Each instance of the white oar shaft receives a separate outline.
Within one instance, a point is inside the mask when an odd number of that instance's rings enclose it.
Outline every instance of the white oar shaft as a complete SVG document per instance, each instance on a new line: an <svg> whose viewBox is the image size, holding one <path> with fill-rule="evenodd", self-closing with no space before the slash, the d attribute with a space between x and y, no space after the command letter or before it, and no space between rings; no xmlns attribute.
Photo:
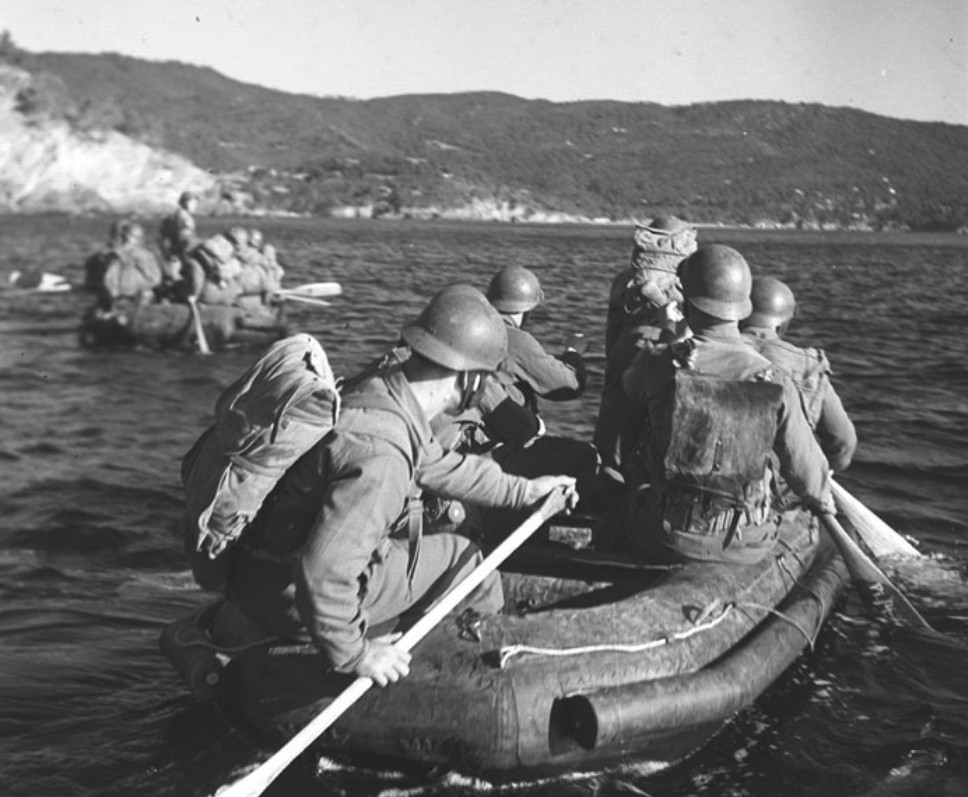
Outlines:
<svg viewBox="0 0 968 797"><path fill-rule="evenodd" d="M203 324L197 302L196 297L189 297L188 302L191 314L198 350L200 354L207 355L212 354L206 337Z"/></svg>
<svg viewBox="0 0 968 797"><path fill-rule="evenodd" d="M932 628L901 591L876 565L842 527L833 515L823 513L819 519L833 539L842 557L853 580L868 583L881 584L892 599L896 613L915 625L928 629Z"/></svg>
<svg viewBox="0 0 968 797"><path fill-rule="evenodd" d="M564 497L555 493L547 497L541 507L510 535L469 575L457 584L422 617L394 645L408 652L491 574L529 537L552 515L564 508ZM366 693L373 683L369 678L359 677L332 702L262 765L235 783L217 793L217 797L257 797L303 752L331 725Z"/></svg>
<svg viewBox="0 0 968 797"><path fill-rule="evenodd" d="M875 557L896 556L917 558L923 556L921 552L861 502L835 481L831 480L833 494L838 510L851 524Z"/></svg>
<svg viewBox="0 0 968 797"><path fill-rule="evenodd" d="M342 288L339 282L324 282L310 283L290 288L283 288L276 291L277 295L285 296L290 295L297 295L318 298L324 298L338 296L342 294Z"/></svg>

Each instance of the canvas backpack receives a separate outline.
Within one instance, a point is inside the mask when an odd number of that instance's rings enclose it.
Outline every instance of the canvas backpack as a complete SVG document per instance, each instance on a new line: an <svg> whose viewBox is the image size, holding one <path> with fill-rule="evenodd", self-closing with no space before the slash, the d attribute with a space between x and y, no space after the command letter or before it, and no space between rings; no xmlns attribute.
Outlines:
<svg viewBox="0 0 968 797"><path fill-rule="evenodd" d="M204 589L223 589L231 569L232 546L237 542L285 471L334 428L341 404L337 383L320 342L308 334L295 334L273 344L243 375L223 392L216 403L214 423L199 438L182 460L181 473L188 503L183 525L185 547L196 579Z"/></svg>

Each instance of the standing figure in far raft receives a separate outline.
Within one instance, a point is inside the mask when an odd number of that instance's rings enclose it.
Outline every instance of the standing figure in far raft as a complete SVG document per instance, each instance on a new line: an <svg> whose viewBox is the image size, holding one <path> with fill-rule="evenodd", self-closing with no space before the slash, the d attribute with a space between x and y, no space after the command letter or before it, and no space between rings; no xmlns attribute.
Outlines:
<svg viewBox="0 0 968 797"><path fill-rule="evenodd" d="M682 296L677 269L682 260L696 250L696 230L686 222L672 215L658 217L646 225L636 225L630 265L613 279L609 297L605 339L606 364L603 391L594 436L595 445L609 474L618 479L624 477L623 466L637 438L638 416L622 389L622 374L639 352L652 349L657 343L674 341L683 331L681 306Z"/></svg>

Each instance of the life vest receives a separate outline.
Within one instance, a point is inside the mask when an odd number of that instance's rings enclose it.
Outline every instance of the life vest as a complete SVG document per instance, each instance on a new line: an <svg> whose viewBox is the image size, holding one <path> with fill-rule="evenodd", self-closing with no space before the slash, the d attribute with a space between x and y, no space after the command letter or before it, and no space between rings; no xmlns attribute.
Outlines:
<svg viewBox="0 0 968 797"><path fill-rule="evenodd" d="M241 377L221 394L215 406L215 423L203 433L182 460L181 473L188 503L184 526L185 545L197 582L206 589L221 589L231 569L230 549L255 517L269 493L292 464L331 431L336 422L341 405L335 377L320 343L308 334L297 334L276 342Z"/></svg>
<svg viewBox="0 0 968 797"><path fill-rule="evenodd" d="M663 460L664 494L663 519L670 529L697 534L732 535L742 526L761 524L766 520L770 506L770 464L784 392L780 385L766 380L768 373L756 381L728 380L680 368L675 371L674 394L669 417L670 441Z"/></svg>

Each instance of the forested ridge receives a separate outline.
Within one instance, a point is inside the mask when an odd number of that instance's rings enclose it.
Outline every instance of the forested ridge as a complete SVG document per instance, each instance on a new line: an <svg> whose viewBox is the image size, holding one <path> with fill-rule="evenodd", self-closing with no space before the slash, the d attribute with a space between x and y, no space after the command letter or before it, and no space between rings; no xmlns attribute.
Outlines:
<svg viewBox="0 0 968 797"><path fill-rule="evenodd" d="M897 120L851 109L768 101L739 101L677 106L609 101L555 103L487 92L446 95L412 95L363 100L290 94L232 80L210 69L174 62L151 62L113 54L28 53L16 47L7 34L0 47L0 60L30 73L30 82L17 93L17 111L39 124L57 118L82 134L109 129L184 156L219 177L223 200L250 209L325 215L347 208L364 208L369 215L435 216L474 205L499 209L505 216L524 220L544 214L617 220L673 211L700 223L929 229L959 229L968 226L968 126Z"/></svg>

